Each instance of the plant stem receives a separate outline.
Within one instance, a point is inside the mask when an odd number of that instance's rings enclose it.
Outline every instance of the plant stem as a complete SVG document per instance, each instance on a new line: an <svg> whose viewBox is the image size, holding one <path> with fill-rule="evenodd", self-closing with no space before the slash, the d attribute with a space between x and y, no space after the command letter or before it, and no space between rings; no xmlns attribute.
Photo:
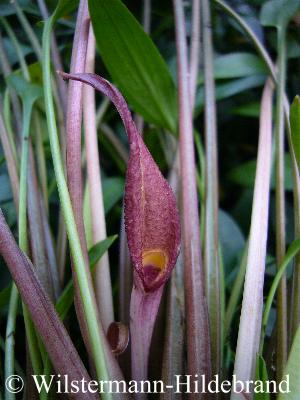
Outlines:
<svg viewBox="0 0 300 400"><path fill-rule="evenodd" d="M209 379L211 373L210 344L208 314L204 290L204 277L201 256L201 251L197 192L196 181L196 172L193 137L192 114L190 104L186 41L183 5L181 0L174 0L177 51L178 75L179 90L178 95L179 104L180 166L181 170L183 218L184 261L185 275L186 310L187 326L187 341L188 373L193 375L195 374L204 375Z"/></svg>
<svg viewBox="0 0 300 400"><path fill-rule="evenodd" d="M84 314L86 320L91 347L98 378L102 380L109 379L106 361L111 357L110 361L111 365L110 372L111 376L121 375L116 365L109 350L105 348L105 337L102 331L99 327L97 312L95 308L95 302L86 271L86 264L84 256L82 252L81 244L73 212L72 205L65 178L63 164L61 156L55 116L53 98L51 88L50 47L50 39L51 31L55 20L52 16L45 24L43 35L43 73L44 91L46 112L52 157L62 209L65 221L77 281ZM111 394L104 392L103 399L111 399Z"/></svg>
<svg viewBox="0 0 300 400"><path fill-rule="evenodd" d="M183 276L184 272L183 257L183 253L180 253L174 269L172 273L170 282L168 285L166 319L166 328L163 352L162 379L166 384L174 385L175 383L176 375L181 375L184 370L184 313L184 281ZM173 165L169 174L169 183L177 199L179 198L180 180L179 152L177 152ZM174 393L168 391L160 395L160 400L172 400L174 397Z"/></svg>
<svg viewBox="0 0 300 400"><path fill-rule="evenodd" d="M11 290L8 313L7 320L5 342L5 358L4 375L6 380L10 375L14 375L15 371L15 337L16 319L17 311L19 300L19 296L17 288L13 282ZM15 394L7 391L5 397L6 400L15 400Z"/></svg>
<svg viewBox="0 0 300 400"><path fill-rule="evenodd" d="M43 143L43 131L41 126L41 122L37 110L34 114L33 119L35 130L35 144L37 149L36 153L38 169L39 180L43 196L46 211L47 215L49 210L48 201L48 186L47 173L46 160L44 148Z"/></svg>
<svg viewBox="0 0 300 400"><path fill-rule="evenodd" d="M299 237L300 233L300 184L298 170L291 140L291 134L289 122L289 103L286 95L284 95L284 109L286 129L287 131L287 136L292 163L293 189L295 224L295 237ZM222 7L223 10L235 19L235 20L247 34L259 54L264 61L275 84L277 79L276 70L269 55L252 29L231 7L221 0L214 0L216 4ZM298 285L300 273L300 256L297 256L293 276L293 281L294 281L291 305L292 310L291 315L293 315L292 319L292 325L289 339L291 341L296 331L298 325L297 321L300 321L300 305L299 301L300 297L300 286Z"/></svg>
<svg viewBox="0 0 300 400"><path fill-rule="evenodd" d="M298 256L300 249L300 237L291 244L282 262L279 266L278 270L274 278L266 300L265 305L263 316L263 324L260 345L260 354L263 354L263 349L266 329L272 305L276 292L281 280L285 273L288 266L294 257Z"/></svg>
<svg viewBox="0 0 300 400"><path fill-rule="evenodd" d="M38 60L41 62L42 60L42 50L39 42L36 35L28 21L25 15L19 5L17 0L12 0L12 4L14 5L18 18L23 29L29 39L30 42Z"/></svg>
<svg viewBox="0 0 300 400"><path fill-rule="evenodd" d="M144 0L143 3L143 20L142 22L144 30L146 33L150 34L151 26L151 0Z"/></svg>
<svg viewBox="0 0 300 400"><path fill-rule="evenodd" d="M247 261L248 251L248 242L245 246L240 264L238 270L238 272L233 285L227 307L224 320L225 320L224 327L224 337L226 341L230 333L232 321L235 313L238 307L239 302L242 292L245 277Z"/></svg>
<svg viewBox="0 0 300 400"><path fill-rule="evenodd" d="M23 252L28 253L28 244L27 221L27 178L28 166L29 144L29 135L31 115L32 109L32 105L27 102L24 102L23 115L24 115L23 124L22 143L21 154L20 177L20 187L19 210L19 246Z"/></svg>
<svg viewBox="0 0 300 400"><path fill-rule="evenodd" d="M275 121L275 148L276 154L275 158L276 172L276 186L275 190L276 200L276 263L278 268L284 258L285 250L285 189L284 184L285 180L284 175L284 105L286 58L285 39L285 28L278 29L278 55L279 59L277 85L276 84L277 95ZM277 338L276 369L277 379L281 379L287 358L287 309L286 286L286 279L284 275L281 281L277 296Z"/></svg>
<svg viewBox="0 0 300 400"><path fill-rule="evenodd" d="M12 159L16 167L18 166L18 159L15 140L14 139L14 135L13 128L11 122L12 122L11 113L11 105L10 103L11 97L10 93L8 89L6 89L4 94L3 105L3 119L6 130L7 136L9 143L12 155ZM13 186L12 189L14 189Z"/></svg>
<svg viewBox="0 0 300 400"><path fill-rule="evenodd" d="M218 5L229 15L234 18L243 29L246 33L255 47L257 51L260 55L262 59L265 63L269 70L269 72L274 81L276 81L276 75L275 68L271 59L268 53L257 37L254 32L244 19L237 14L225 1L221 0L213 0L214 3Z"/></svg>
<svg viewBox="0 0 300 400"><path fill-rule="evenodd" d="M8 173L11 185L14 203L17 210L19 202L19 185L18 166L13 152L4 121L1 110L0 111L0 139L6 161Z"/></svg>
<svg viewBox="0 0 300 400"><path fill-rule="evenodd" d="M14 374L15 372L15 332L17 312L18 300L19 299L17 287L13 282L11 290L7 318L6 332L5 343L5 354L4 373L5 379ZM19 181L16 163L12 150L8 134L6 130L1 111L0 113L0 140L5 156L7 167L12 189L15 207L17 208L19 203ZM7 392L5 397L9 400L13 400L15 398L15 394Z"/></svg>
<svg viewBox="0 0 300 400"><path fill-rule="evenodd" d="M86 84L83 89L83 104L84 126L87 164L87 174L91 217L93 245L103 240L107 237L101 178L96 125L96 117L95 90ZM107 332L109 326L114 320L113 304L109 264L108 253L106 252L97 263L95 274L95 285L96 297L101 321L105 332ZM92 28L90 28L88 42L86 65L86 72L94 72L95 56L95 40Z"/></svg>
<svg viewBox="0 0 300 400"><path fill-rule="evenodd" d="M215 87L213 73L213 52L210 9L208 0L202 0L203 49L204 70L205 116L205 151L206 157L205 180L205 220L204 243L204 265L206 280L206 293L208 304L210 323L210 329L212 360L212 375L220 374L222 361L221 334L222 329L221 322L220 291L219 250L218 225L218 182L217 149L217 123L216 118Z"/></svg>
<svg viewBox="0 0 300 400"><path fill-rule="evenodd" d="M30 261L17 245L1 211L0 212L0 252L4 259L18 288L21 296L30 311L31 316L40 335L57 373L63 375L67 374L70 380L79 380L83 379L89 382L90 378L69 336L63 324L55 311L53 304L50 302L37 278L33 267ZM85 393L84 399L97 399L96 393ZM82 393L73 394L74 399L83 399ZM42 374L41 370L38 375Z"/></svg>
<svg viewBox="0 0 300 400"><path fill-rule="evenodd" d="M101 132L109 141L113 146L118 155L124 163L125 164L129 163L128 162L129 156L127 148L126 148L122 142L114 132L109 125L105 124L106 123L101 123L99 128Z"/></svg>
<svg viewBox="0 0 300 400"><path fill-rule="evenodd" d="M18 133L20 133L22 128L21 125L22 117L20 103L15 91L11 89L9 89L12 101L12 106L14 113L14 118L15 126L17 129ZM3 43L2 37L0 31L0 61L3 72L5 77L6 77L12 73L12 70L10 65L4 48Z"/></svg>
<svg viewBox="0 0 300 400"><path fill-rule="evenodd" d="M63 70L62 62L54 33L52 33L51 42L52 58L55 70ZM58 78L57 83L58 89L61 102L64 111L66 110L67 102L67 92L66 83ZM44 20L48 19L49 15L49 14L45 0L37 0L37 2Z"/></svg>
<svg viewBox="0 0 300 400"><path fill-rule="evenodd" d="M132 291L130 305L130 329L132 341L131 342L131 346L132 380L139 382L147 379L149 352L154 325L164 287L164 285L152 292L144 293L142 289L134 285ZM137 400L146 399L147 397L146 393L140 393L134 396Z"/></svg>
<svg viewBox="0 0 300 400"><path fill-rule="evenodd" d="M19 247L24 253L28 254L28 243L27 220L27 185L28 165L30 124L32 109L32 104L28 102L24 102L23 107L23 120L22 141L21 154L20 177L19 215L18 221ZM42 364L37 344L37 339L32 321L31 320L26 306L23 303L23 310L26 333L32 366L35 374L41 373L42 369Z"/></svg>
<svg viewBox="0 0 300 400"><path fill-rule="evenodd" d="M246 272L243 296L242 308L240 322L234 369L234 374L238 380L245 382L253 379L255 368L256 356L258 352L263 302L263 284L264 280L268 221L269 195L270 186L272 143L272 100L273 88L270 78L265 85L261 102L260 126L259 135L258 153L252 211ZM242 399L241 393L231 393L231 400Z"/></svg>
<svg viewBox="0 0 300 400"><path fill-rule="evenodd" d="M68 97L66 123L67 144L66 148L67 154L67 183L75 221L81 245L81 249L85 262L85 274L93 303L93 308L96 318L95 322L98 326L98 330L103 330L104 335L106 334L100 324L97 305L88 261L88 255L83 216L83 196L81 166L81 135L83 87L82 82L71 81L68 86ZM84 72L85 68L88 37L90 22L89 18L87 0L81 0L79 5L73 45L70 69L71 73ZM90 334L88 325L82 309L82 303L76 284L75 287L75 303L77 315L85 344L89 352L91 351ZM77 274L74 274L74 280L77 280Z"/></svg>
<svg viewBox="0 0 300 400"><path fill-rule="evenodd" d="M195 98L196 94L198 73L199 66L200 52L200 40L201 36L200 29L200 20L201 22L200 13L200 0L193 0L192 9L192 31L191 38L190 61L190 68L189 72L190 76L189 82L190 92L190 99L191 109L194 109Z"/></svg>
<svg viewBox="0 0 300 400"><path fill-rule="evenodd" d="M130 321L130 301L132 286L133 276L130 256L128 247L124 221L124 205L122 208L122 212L120 228L120 235L119 258L119 320L129 325Z"/></svg>

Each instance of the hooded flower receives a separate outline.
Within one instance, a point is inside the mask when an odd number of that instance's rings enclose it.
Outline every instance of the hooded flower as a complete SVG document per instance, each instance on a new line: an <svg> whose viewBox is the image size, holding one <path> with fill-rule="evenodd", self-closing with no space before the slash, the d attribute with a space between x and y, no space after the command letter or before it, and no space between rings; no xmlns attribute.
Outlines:
<svg viewBox="0 0 300 400"><path fill-rule="evenodd" d="M174 194L168 183L162 175L142 139L136 127L124 98L114 86L106 80L94 74L83 73L79 74L73 74L59 73L66 79L77 80L90 85L107 96L116 107L123 121L129 142L130 150L130 156L127 169L125 191L125 226L129 249L135 272L134 277L135 285L141 288L146 292L154 291L166 282L169 277L178 257L180 246L180 230L179 215Z"/></svg>

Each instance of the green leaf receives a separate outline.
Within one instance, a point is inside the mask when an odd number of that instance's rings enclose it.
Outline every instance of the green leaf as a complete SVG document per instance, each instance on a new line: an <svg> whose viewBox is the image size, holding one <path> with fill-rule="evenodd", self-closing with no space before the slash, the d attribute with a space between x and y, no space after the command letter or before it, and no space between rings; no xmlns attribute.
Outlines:
<svg viewBox="0 0 300 400"><path fill-rule="evenodd" d="M17 53L13 43L12 42L8 37L3 37L3 45L6 52L7 58L11 65L13 65L19 61ZM29 46L25 44L19 42L19 47L24 57L28 55L33 52L32 48Z"/></svg>
<svg viewBox="0 0 300 400"><path fill-rule="evenodd" d="M103 180L103 199L104 203L105 213L108 213L117 202L123 197L124 189L124 179L123 179L119 177L110 177L112 178L107 178Z"/></svg>
<svg viewBox="0 0 300 400"><path fill-rule="evenodd" d="M37 99L43 96L43 92L41 86L29 82L24 79L23 77L16 73L13 73L6 78L8 84L14 89L15 89L18 94L21 98L24 104L28 103L32 105Z"/></svg>
<svg viewBox="0 0 300 400"><path fill-rule="evenodd" d="M289 387L290 393L279 393L278 400L299 400L300 386L300 327L299 327L294 338L292 346L290 352L286 367L285 367L283 379L289 378Z"/></svg>
<svg viewBox="0 0 300 400"><path fill-rule="evenodd" d="M219 100L231 97L244 91L257 87L261 86L265 83L266 77L263 75L253 75L255 76L250 76L232 80L228 82L222 84L218 83L216 86L216 99ZM200 87L197 93L196 104L197 109L203 107L204 103L204 94L203 87Z"/></svg>
<svg viewBox="0 0 300 400"><path fill-rule="evenodd" d="M266 300L263 314L262 327L261 342L260 347L260 351L262 354L263 345L270 312L275 295L277 289L281 279L287 268L289 264L293 259L300 251L300 238L296 238L289 246L284 258L279 266L276 274L274 278Z"/></svg>
<svg viewBox="0 0 300 400"><path fill-rule="evenodd" d="M268 379L268 374L266 364L264 359L262 356L258 355L257 359L256 374L256 379L257 381L261 381L263 383L262 387L263 393L255 393L254 398L256 400L270 400L270 395L268 392L268 383L267 385Z"/></svg>
<svg viewBox="0 0 300 400"><path fill-rule="evenodd" d="M299 169L300 167L300 100L299 96L296 96L291 106L290 111L290 116L291 134L292 142L294 151L298 166Z"/></svg>
<svg viewBox="0 0 300 400"><path fill-rule="evenodd" d="M1 174L0 177L0 203L8 201L12 199L12 195L9 178L8 177L6 174Z"/></svg>
<svg viewBox="0 0 300 400"><path fill-rule="evenodd" d="M92 271L93 271L93 268L102 256L109 248L119 235L113 235L98 243L93 246L89 251L89 260Z"/></svg>
<svg viewBox="0 0 300 400"><path fill-rule="evenodd" d="M241 186L248 187L253 187L255 178L256 164L256 160L251 160L234 168L228 173L227 177L230 181L235 183ZM287 152L285 155L285 189L290 191L293 190L293 183L291 163L290 155ZM274 174L272 174L271 183L271 189L275 189L275 179Z"/></svg>
<svg viewBox="0 0 300 400"><path fill-rule="evenodd" d="M216 57L214 61L214 75L215 79L222 79L239 78L243 77L256 75L261 74L267 74L267 69L264 62L257 56L251 53L241 52L236 52L223 55ZM199 83L203 83L203 75L199 77Z"/></svg>
<svg viewBox="0 0 300 400"><path fill-rule="evenodd" d="M19 6L22 10L40 17L40 12L38 8L32 1L26 0L18 0L18 4ZM13 2L11 2L6 0L0 2L0 16L8 16L12 15L16 13L16 10L13 4L9 4Z"/></svg>
<svg viewBox="0 0 300 400"><path fill-rule="evenodd" d="M58 19L67 14L68 14L76 9L79 0L59 0L58 4L52 16L51 17L53 20L53 22L57 21Z"/></svg>
<svg viewBox="0 0 300 400"><path fill-rule="evenodd" d="M175 132L177 128L177 111L175 87L166 64L149 36L144 32L143 28L120 0L89 0L89 8L94 31L99 51L107 69L117 86L135 111L143 116L146 120Z"/></svg>
<svg viewBox="0 0 300 400"><path fill-rule="evenodd" d="M0 291L0 310L3 311L3 309L8 307L9 303L10 296L11 290L12 285L10 284Z"/></svg>
<svg viewBox="0 0 300 400"><path fill-rule="evenodd" d="M262 25L267 26L275 27L279 29L283 28L284 30L287 25L290 19L299 11L300 7L300 0L270 0L265 3L262 7L260 15L260 20Z"/></svg>
<svg viewBox="0 0 300 400"><path fill-rule="evenodd" d="M265 76L257 75L253 76L251 76L231 81L231 82L226 83L218 85L217 84L216 91L216 97L218 100L222 99L227 98L234 95L249 89L261 86L264 84L265 80Z"/></svg>
<svg viewBox="0 0 300 400"><path fill-rule="evenodd" d="M56 304L56 309L61 318L64 319L68 312L73 302L74 290L73 281L71 280L66 286L63 292L59 298ZM109 248L116 239L118 235L114 235L109 237L93 246L89 251L89 259L90 263L91 271L93 271L95 266L98 261L102 256Z"/></svg>
<svg viewBox="0 0 300 400"><path fill-rule="evenodd" d="M240 228L233 218L229 214L224 211L220 209L219 212L219 238L222 251L223 262L225 267L226 275L229 274L233 266L235 266L238 259L241 253L245 246L245 238ZM234 238L234 240L231 239Z"/></svg>
<svg viewBox="0 0 300 400"><path fill-rule="evenodd" d="M233 108L231 111L232 114L248 117L251 117L258 118L260 114L260 106L259 102L252 102L247 104Z"/></svg>

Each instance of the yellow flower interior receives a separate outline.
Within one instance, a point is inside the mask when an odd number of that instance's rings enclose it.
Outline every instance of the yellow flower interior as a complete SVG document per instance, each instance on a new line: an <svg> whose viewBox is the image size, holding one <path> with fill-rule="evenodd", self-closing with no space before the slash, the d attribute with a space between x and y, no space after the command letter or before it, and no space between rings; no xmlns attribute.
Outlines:
<svg viewBox="0 0 300 400"><path fill-rule="evenodd" d="M167 264L167 257L165 253L162 250L158 249L152 249L154 250L150 250L143 252L142 256L142 260L143 264L144 267L151 266L155 268L161 272L166 266Z"/></svg>

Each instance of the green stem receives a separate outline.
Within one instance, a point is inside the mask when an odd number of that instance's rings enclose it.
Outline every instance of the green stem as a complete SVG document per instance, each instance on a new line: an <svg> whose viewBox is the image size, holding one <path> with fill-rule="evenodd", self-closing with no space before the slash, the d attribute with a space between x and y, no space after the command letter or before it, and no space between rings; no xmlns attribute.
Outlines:
<svg viewBox="0 0 300 400"><path fill-rule="evenodd" d="M221 339L221 329L220 284L218 234L218 182L217 159L217 128L216 115L215 88L213 72L213 45L212 40L210 6L208 0L202 0L203 51L204 69L205 119L205 149L206 157L205 180L205 222L204 245L204 264L206 280L206 294L208 305L210 325L210 329L212 360L212 374L220 374L222 358Z"/></svg>
<svg viewBox="0 0 300 400"><path fill-rule="evenodd" d="M10 25L5 18L1 17L0 16L0 20L4 27L15 48L16 52L20 65L23 74L26 79L26 80L30 80L28 69L27 65L24 58L23 53L20 46L16 36L13 30Z"/></svg>
<svg viewBox="0 0 300 400"><path fill-rule="evenodd" d="M247 262L248 248L248 243L247 243L244 250L236 278L235 279L234 284L230 296L225 314L224 330L224 334L225 340L230 333L231 326L234 315L238 307L238 305L241 295L244 283Z"/></svg>
<svg viewBox="0 0 300 400"><path fill-rule="evenodd" d="M23 110L23 121L22 144L21 156L20 177L20 187L19 210L19 245L22 251L28 254L28 245L27 222L27 215L26 211L27 207L27 173L28 165L29 143L29 135L31 114L32 108L31 104L25 102Z"/></svg>
<svg viewBox="0 0 300 400"><path fill-rule="evenodd" d="M18 166L18 159L17 154L12 125L11 122L11 115L10 98L10 94L8 89L6 89L4 94L3 109L3 117L5 124L6 130L14 161L16 166Z"/></svg>
<svg viewBox="0 0 300 400"><path fill-rule="evenodd" d="M28 253L28 243L27 220L27 183L28 165L29 143L30 122L32 110L32 103L24 102L23 107L23 119L22 142L20 176L20 186L19 209L19 246L23 252ZM40 374L42 370L42 363L39 352L37 342L37 337L27 308L23 303L23 309L24 319L28 344L33 370L35 374Z"/></svg>
<svg viewBox="0 0 300 400"><path fill-rule="evenodd" d="M38 172L39 180L41 185L43 196L45 208L48 215L48 192L47 171L45 153L43 143L43 131L41 127L41 124L38 112L35 112L33 121L35 128L35 138L36 152L38 168Z"/></svg>
<svg viewBox="0 0 300 400"><path fill-rule="evenodd" d="M265 334L267 325L269 318L270 312L275 295L280 282L282 277L285 273L288 266L294 257L299 253L300 249L300 239L298 238L290 245L288 250L274 278L266 300L263 314L262 325L262 330L259 353L262 354L264 345Z"/></svg>
<svg viewBox="0 0 300 400"><path fill-rule="evenodd" d="M285 30L281 27L278 31L278 55L279 59L278 66L277 91L275 125L275 145L276 157L275 155L276 187L275 191L276 199L276 262L278 267L282 261L285 253L285 200L284 177L284 102L286 66ZM280 287L278 291L277 304L277 377L280 378L282 376L287 357L287 327L286 278L283 276L280 283Z"/></svg>
<svg viewBox="0 0 300 400"><path fill-rule="evenodd" d="M23 122L21 140L22 138L21 154L20 177L19 212L18 211L19 243L20 248L26 253L28 253L28 243L27 220L27 175L28 165L29 143L30 124L32 111L33 103L23 101ZM29 351L33 369L36 375L42 372L42 362L38 348L38 339L36 335L34 326L26 306L22 303L26 334L27 338ZM18 41L13 31L7 21L3 17L1 21L5 28L16 50L16 51L24 78L29 81L30 77L27 65L22 52Z"/></svg>
<svg viewBox="0 0 300 400"><path fill-rule="evenodd" d="M5 345L5 379L12 375L14 375L15 371L15 336L16 318L19 298L18 291L16 285L13 283L12 285L7 319ZM5 400L15 400L15 394L8 391L6 391L5 396Z"/></svg>
<svg viewBox="0 0 300 400"><path fill-rule="evenodd" d="M284 111L287 136L292 162L292 173L294 186L293 187L294 204L295 224L295 236L298 237L300 233L300 184L298 170L291 140L291 134L289 120L289 103L286 95L284 95ZM276 69L269 55L251 28L231 7L221 0L214 0L215 3L219 5L222 9L236 21L248 36L259 54L268 68L270 74L275 83L277 82ZM297 304L297 299L299 299L299 285L294 285L294 289L292 295L293 299L291 305L293 308L293 304ZM300 268L300 259L298 255L296 261L296 265L293 276L294 281L298 280ZM296 330L296 328L292 326L290 334L290 341L291 341ZM291 315L295 315L294 312L298 312L294 308ZM295 324L295 320L292 317L293 325Z"/></svg>
<svg viewBox="0 0 300 400"><path fill-rule="evenodd" d="M46 112L52 157L62 209L64 217L73 261L78 281L78 284L83 307L84 314L86 319L92 352L98 378L102 380L107 380L109 379L103 345L99 332L96 312L90 289L85 267L85 262L75 221L70 198L65 177L57 131L51 84L50 49L50 43L51 31L55 20L51 17L45 24L43 35L43 74L44 92ZM103 399L111 399L113 396L109 393L103 393Z"/></svg>
<svg viewBox="0 0 300 400"><path fill-rule="evenodd" d="M37 58L41 63L42 59L42 50L39 42L36 35L28 21L25 15L19 5L17 0L13 0L12 2L14 5L16 12L17 15L21 25L29 39L30 42L36 54Z"/></svg>
<svg viewBox="0 0 300 400"><path fill-rule="evenodd" d="M223 0L213 0L215 4L219 5L226 13L235 19L245 32L248 36L268 68L272 78L276 82L276 77L275 68L271 59L269 55L260 41L247 23Z"/></svg>

